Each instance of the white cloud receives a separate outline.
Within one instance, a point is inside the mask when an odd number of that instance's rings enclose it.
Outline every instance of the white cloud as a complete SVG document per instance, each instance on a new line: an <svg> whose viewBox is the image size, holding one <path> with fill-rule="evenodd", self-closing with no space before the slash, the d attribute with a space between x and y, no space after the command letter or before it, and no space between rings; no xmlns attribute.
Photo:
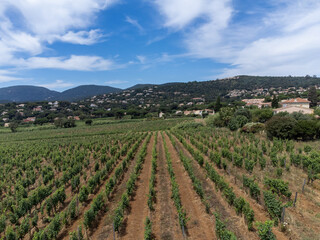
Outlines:
<svg viewBox="0 0 320 240"><path fill-rule="evenodd" d="M50 0L4 0L4 4L9 7L13 8L21 14L26 24L29 31L36 35L44 36L52 34L63 34L71 28L79 29L89 27L92 23L94 18L94 14L101 10L105 9L117 1L103 0L58 0L54 1Z"/></svg>
<svg viewBox="0 0 320 240"><path fill-rule="evenodd" d="M69 58L61 57L47 57L49 58L41 57L34 57L27 59L21 59L15 64L21 68L34 69L60 69L67 70L90 71L103 71L115 69L122 67L117 65L111 60L107 59L97 56L81 56L73 55Z"/></svg>
<svg viewBox="0 0 320 240"><path fill-rule="evenodd" d="M131 24L138 29L140 33L144 33L144 29L139 23L137 20L130 18L132 17L126 16L126 22L130 23Z"/></svg>
<svg viewBox="0 0 320 240"><path fill-rule="evenodd" d="M26 79L18 77L13 76L11 75L15 74L14 72L7 70L0 70L0 83L8 82L17 81L21 81L26 80Z"/></svg>
<svg viewBox="0 0 320 240"><path fill-rule="evenodd" d="M51 40L49 40L49 43L52 43L54 41L59 40L63 42L73 43L74 44L87 45L91 45L96 43L100 41L105 35L101 33L102 32L98 29L93 29L95 30L85 31L77 31L79 32L70 31L63 35L62 36L58 35L53 36Z"/></svg>
<svg viewBox="0 0 320 240"><path fill-rule="evenodd" d="M112 85L118 85L126 83L128 83L128 81L118 80L109 80L111 81L106 81L105 84Z"/></svg>
<svg viewBox="0 0 320 240"><path fill-rule="evenodd" d="M56 80L55 82L39 85L39 86L51 89L61 89L74 86L74 84L65 82L66 81L60 80Z"/></svg>
<svg viewBox="0 0 320 240"><path fill-rule="evenodd" d="M219 77L231 76L240 74L263 75L293 75L320 74L320 4L319 0L291 0L271 1L267 4L273 4L268 10L254 17L243 20L232 19L237 12L230 0L201 0L197 1L187 0L157 0L156 4L160 12L164 17L164 27L176 30L182 30L184 46L189 54L197 58L208 58L217 62L229 64L231 67L224 69Z"/></svg>
<svg viewBox="0 0 320 240"><path fill-rule="evenodd" d="M141 55L137 55L136 57L141 64L145 64L147 59L145 56Z"/></svg>
<svg viewBox="0 0 320 240"><path fill-rule="evenodd" d="M2 0L0 6L0 67L13 66L27 68L55 68L71 70L83 70L87 71L96 70L107 70L113 67L112 61L101 57L93 56L70 56L69 58L61 57L39 57L39 55L44 53L47 49L47 45L57 41L61 41L75 44L90 45L100 41L105 35L98 29L86 30L94 23L96 14L100 11L105 9L118 2L118 0L58 0L54 1L50 0ZM72 64L78 64L73 67Z"/></svg>
<svg viewBox="0 0 320 240"><path fill-rule="evenodd" d="M198 1L190 0L157 0L154 2L159 9L160 12L165 18L164 26L172 28L181 29L189 24L193 21L200 16L204 15L207 11L207 7L213 0L196 0Z"/></svg>

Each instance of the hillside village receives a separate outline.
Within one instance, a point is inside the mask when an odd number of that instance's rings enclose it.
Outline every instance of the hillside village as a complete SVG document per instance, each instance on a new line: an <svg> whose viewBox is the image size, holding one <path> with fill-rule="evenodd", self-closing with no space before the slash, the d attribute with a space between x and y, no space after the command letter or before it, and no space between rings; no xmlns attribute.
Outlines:
<svg viewBox="0 0 320 240"><path fill-rule="evenodd" d="M215 103L209 100L203 95L198 96L194 94L175 91L173 92L165 92L159 89L158 85L142 88L125 90L119 93L112 93L95 96L77 102L57 101L30 103L14 103L0 104L0 121L3 126L9 127L11 121L18 121L22 124L32 123L41 125L48 122L52 123L60 118L75 120L104 117L112 117L121 118L126 115L131 118L150 117L156 118L190 116L198 116L203 117L215 114ZM272 96L278 96L280 107L273 109L274 114L285 112L291 113L296 112L300 112L304 114L314 114L314 109L309 107L310 101L306 98L308 94L308 88L296 87L285 88L275 88L261 88L250 91L248 90L232 90L222 97L223 105L254 108L270 108L271 104ZM319 86L314 86L319 91Z"/></svg>

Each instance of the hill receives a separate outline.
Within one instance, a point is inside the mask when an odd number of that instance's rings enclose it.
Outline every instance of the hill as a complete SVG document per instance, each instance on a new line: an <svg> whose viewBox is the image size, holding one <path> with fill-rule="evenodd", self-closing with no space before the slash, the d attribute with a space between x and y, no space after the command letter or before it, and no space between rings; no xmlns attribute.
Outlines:
<svg viewBox="0 0 320 240"><path fill-rule="evenodd" d="M154 93L158 92L164 95L162 99L171 100L178 97L177 93L180 93L180 100L183 100L187 94L189 98L198 97L203 97L209 101L214 100L218 95L228 97L229 91L238 90L253 91L259 89L265 89L266 91L270 91L274 88L280 89L278 88L286 89L291 87L300 88L307 88L313 85L320 86L320 78L307 76L303 77L293 77L289 76L285 77L275 77L247 76L243 75L230 78L206 81L199 82L195 81L191 82L183 83L172 82L159 85L151 84L138 84L124 90L136 91L140 92L148 88L152 88ZM60 93L42 87L28 86L17 86L2 88L0 88L0 102L8 102L47 101L57 100L76 101L94 96L112 93L118 93L119 97L122 96L122 89L107 86L89 85L83 85L65 91ZM160 102L160 99L153 99Z"/></svg>
<svg viewBox="0 0 320 240"><path fill-rule="evenodd" d="M137 84L133 86L126 89L127 90L133 90L140 89L144 88L151 87L155 86L155 84Z"/></svg>
<svg viewBox="0 0 320 240"><path fill-rule="evenodd" d="M48 101L56 99L60 96L60 92L53 91L43 87L42 87L22 85L20 86L14 86L10 87L0 88L0 101L5 102L5 101L13 102L17 102L38 101Z"/></svg>
<svg viewBox="0 0 320 240"><path fill-rule="evenodd" d="M123 90L122 89L110 87L108 86L88 85L83 85L65 91L60 94L59 100L75 101L84 99L85 98L97 95L119 92Z"/></svg>
<svg viewBox="0 0 320 240"><path fill-rule="evenodd" d="M70 101L74 101L97 95L112 93L121 91L121 89L111 87L107 86L87 85L79 86L65 91L61 93L56 91L53 91L43 87L22 85L20 86L14 86L10 87L0 88L0 102L4 103L7 102L25 102L46 101L61 100Z"/></svg>

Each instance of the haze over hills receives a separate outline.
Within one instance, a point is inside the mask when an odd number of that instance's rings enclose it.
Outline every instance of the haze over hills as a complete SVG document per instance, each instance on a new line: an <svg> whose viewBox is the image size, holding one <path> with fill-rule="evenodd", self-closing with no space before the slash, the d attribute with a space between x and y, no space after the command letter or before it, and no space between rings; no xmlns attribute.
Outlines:
<svg viewBox="0 0 320 240"><path fill-rule="evenodd" d="M271 77L249 76L237 76L230 78L200 82L194 81L195 82L179 83L175 82L158 85L152 84L138 84L126 89L115 88L110 86L84 85L69 89L62 92L53 91L43 87L31 86L16 86L0 88L0 102L17 102L40 101L51 101L55 100L76 101L99 95L113 93L119 93L125 90L138 90L153 87L157 87L157 91L168 93L169 95L178 92L190 94L193 96L204 96L206 99L211 100L215 99L218 95L224 95L233 90L251 90L261 88L278 88L301 87L306 88L315 85L320 86L320 78L307 76L303 77L293 77L289 76L285 77Z"/></svg>

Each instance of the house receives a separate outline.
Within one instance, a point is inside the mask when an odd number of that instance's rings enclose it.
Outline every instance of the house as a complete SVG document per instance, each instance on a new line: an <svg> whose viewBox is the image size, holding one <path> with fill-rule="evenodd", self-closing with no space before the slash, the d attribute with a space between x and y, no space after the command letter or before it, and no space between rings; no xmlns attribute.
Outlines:
<svg viewBox="0 0 320 240"><path fill-rule="evenodd" d="M5 123L4 126L5 127L7 128L10 127L10 123Z"/></svg>
<svg viewBox="0 0 320 240"><path fill-rule="evenodd" d="M242 101L246 103L246 106L257 106L258 108L267 107L271 107L271 103L269 102L264 102L264 99L243 99Z"/></svg>
<svg viewBox="0 0 320 240"><path fill-rule="evenodd" d="M282 112L286 112L290 114L296 112L300 112L304 114L312 114L314 113L314 109L306 108L307 107L291 106L288 106L279 108L273 110L275 114Z"/></svg>
<svg viewBox="0 0 320 240"><path fill-rule="evenodd" d="M306 108L310 108L310 101L308 99L296 98L294 99L282 100L281 103L282 107L287 107L292 106Z"/></svg>
<svg viewBox="0 0 320 240"><path fill-rule="evenodd" d="M206 109L203 111L209 115L214 115L215 114L214 110L210 109Z"/></svg>
<svg viewBox="0 0 320 240"><path fill-rule="evenodd" d="M23 119L23 122L27 123L30 122L35 122L36 118L37 117L29 117L25 119Z"/></svg>
<svg viewBox="0 0 320 240"><path fill-rule="evenodd" d="M193 114L195 115L202 116L203 112L203 110L193 110Z"/></svg>
<svg viewBox="0 0 320 240"><path fill-rule="evenodd" d="M163 118L165 114L162 112L159 113L159 118Z"/></svg>
<svg viewBox="0 0 320 240"><path fill-rule="evenodd" d="M42 110L42 106L38 106L32 109L34 110L32 111L37 112L41 112Z"/></svg>

